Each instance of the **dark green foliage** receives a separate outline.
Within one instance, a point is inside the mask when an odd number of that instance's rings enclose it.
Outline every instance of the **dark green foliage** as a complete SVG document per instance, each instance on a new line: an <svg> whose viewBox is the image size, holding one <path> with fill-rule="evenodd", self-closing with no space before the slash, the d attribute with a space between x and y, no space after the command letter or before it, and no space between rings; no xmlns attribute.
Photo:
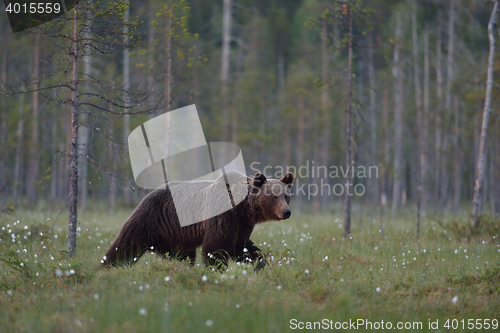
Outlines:
<svg viewBox="0 0 500 333"><path fill-rule="evenodd" d="M441 226L452 233L457 239L466 239L470 240L475 239L480 239L493 236L498 237L500 234L500 218L495 218L490 215L482 214L478 220L478 224L476 228L472 227L467 219L455 219Z"/></svg>

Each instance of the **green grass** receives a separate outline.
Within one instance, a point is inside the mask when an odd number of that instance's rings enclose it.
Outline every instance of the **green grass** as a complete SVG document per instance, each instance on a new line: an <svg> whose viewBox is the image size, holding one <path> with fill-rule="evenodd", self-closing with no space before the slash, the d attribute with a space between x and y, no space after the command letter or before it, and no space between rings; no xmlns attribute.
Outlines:
<svg viewBox="0 0 500 333"><path fill-rule="evenodd" d="M256 226L252 239L265 251L270 264L257 275L251 267L231 263L228 271L222 274L200 265L191 268L187 264L147 254L134 267L103 270L97 269L101 257L132 209L122 209L111 217L105 214L106 209L97 207L81 216L76 256L72 258L66 253L66 212L44 208L37 212L18 212L0 217L0 332L290 332L290 320L312 322L327 319L336 322L363 319L373 322L422 322L424 331L430 331L427 324L438 319L441 332L448 331L443 326L448 319L500 319L500 244L499 240L500 220L482 218L483 233L466 229L466 219L427 218L423 223L420 243L416 241L413 212L407 212L393 220L387 218L384 233L379 232L378 211L364 208L364 219L355 213L352 239L342 239L342 217L340 209L327 216L295 215L289 220ZM13 243L11 233L17 235ZM458 302L451 301L457 295Z"/></svg>

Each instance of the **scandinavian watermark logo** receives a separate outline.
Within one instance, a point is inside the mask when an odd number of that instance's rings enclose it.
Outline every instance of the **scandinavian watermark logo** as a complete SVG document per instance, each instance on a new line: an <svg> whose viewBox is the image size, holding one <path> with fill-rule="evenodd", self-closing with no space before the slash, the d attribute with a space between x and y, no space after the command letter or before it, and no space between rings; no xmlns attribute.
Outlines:
<svg viewBox="0 0 500 333"><path fill-rule="evenodd" d="M196 223L221 214L233 208L248 196L248 186L244 161L240 147L234 143L224 142L207 142L205 137L195 104L181 108L167 112L144 123L131 132L128 139L129 151L132 169L135 181L138 186L147 189L166 188L170 190L181 227Z"/></svg>
<svg viewBox="0 0 500 333"><path fill-rule="evenodd" d="M365 183L367 179L375 179L379 177L379 173L378 166L372 165L368 166L360 165L319 165L313 161L306 160L304 164L299 166L263 165L259 162L252 162L250 165L251 172L261 172L267 177L281 178L287 172L291 172L296 175L293 195L300 195L306 197L309 201L312 197L321 196L336 196L341 197L346 195L351 196L363 196L366 192L366 187ZM353 182L347 180L349 174ZM344 183L341 179L346 179Z"/></svg>
<svg viewBox="0 0 500 333"><path fill-rule="evenodd" d="M13 33L22 31L41 25L57 18L63 15L75 7L75 0L3 0L5 7Z"/></svg>

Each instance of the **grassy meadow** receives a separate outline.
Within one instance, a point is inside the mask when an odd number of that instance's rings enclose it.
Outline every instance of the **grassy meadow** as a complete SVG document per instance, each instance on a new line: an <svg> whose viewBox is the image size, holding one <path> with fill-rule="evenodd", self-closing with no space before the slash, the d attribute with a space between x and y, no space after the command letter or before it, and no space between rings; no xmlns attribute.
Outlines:
<svg viewBox="0 0 500 333"><path fill-rule="evenodd" d="M409 209L393 219L386 217L384 231L380 231L379 210L354 206L352 238L342 239L342 210L338 206L330 215L294 214L290 220L267 223L256 227L252 238L266 254L269 265L257 275L251 266L231 262L228 271L221 273L204 267L199 256L195 267L147 253L132 267L103 270L96 269L107 247L132 209L123 208L111 216L97 203L80 216L79 234L76 257L69 257L66 252L66 210L41 207L37 212L21 211L0 215L0 332L284 332L296 327L307 327L307 322L328 322L328 328L315 326L319 331L347 331L346 322L362 319L371 323L390 322L394 331L437 331L428 324L438 319L439 331L467 331L468 319L500 320L500 220L482 217L480 231L472 231L468 228L465 211L462 217L428 215L422 224L420 241L416 241L414 211ZM456 319L456 330L444 327L448 319ZM358 330L376 330L376 326L362 326ZM407 323L406 329L397 329L397 322Z"/></svg>

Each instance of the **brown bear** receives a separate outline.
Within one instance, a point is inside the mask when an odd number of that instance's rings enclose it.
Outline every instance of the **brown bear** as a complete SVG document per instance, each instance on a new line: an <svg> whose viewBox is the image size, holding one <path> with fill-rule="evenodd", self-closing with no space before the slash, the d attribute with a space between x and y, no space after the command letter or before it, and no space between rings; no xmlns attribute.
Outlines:
<svg viewBox="0 0 500 333"><path fill-rule="evenodd" d="M125 264L131 265L136 261L147 251L153 251L161 255L168 253L172 257L182 260L189 258L193 265L195 261L197 248L202 246L204 263L208 266L215 266L220 269L227 267L229 257L238 261L246 260L257 263L256 270L264 267L265 263L257 246L251 241L250 237L255 226L262 222L288 219L292 215L289 208L290 196L290 191L293 181L293 174L288 172L280 180L268 179L261 173L256 173L253 179L238 173L248 189L248 195L238 204L231 209L221 214L196 223L181 227L169 187L178 186L194 182L170 182L162 188L158 188L145 197L124 223L116 238L111 244L101 262L103 267L115 266ZM235 171L230 171L217 179L212 183L228 181L226 177ZM205 205L211 205L210 201L200 203L200 209Z"/></svg>

